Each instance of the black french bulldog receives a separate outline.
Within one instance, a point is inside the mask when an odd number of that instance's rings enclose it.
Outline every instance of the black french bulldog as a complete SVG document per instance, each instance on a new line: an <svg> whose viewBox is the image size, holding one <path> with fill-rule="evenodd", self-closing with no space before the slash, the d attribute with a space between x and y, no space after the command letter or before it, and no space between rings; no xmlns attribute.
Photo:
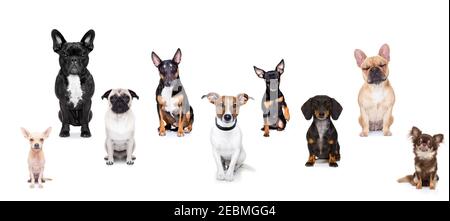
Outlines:
<svg viewBox="0 0 450 221"><path fill-rule="evenodd" d="M55 29L51 32L53 43L53 49L59 56L59 63L61 68L57 76L55 84L55 94L59 100L60 110L58 114L59 118L62 123L62 127L59 136L64 137L70 136L70 125L75 126L81 126L81 137L91 137L91 135L88 124L92 118L91 105L91 100L95 89L94 80L87 68L89 60L88 56L94 47L93 43L95 36L95 32L91 29L84 35L80 42L67 42L59 31Z"/></svg>

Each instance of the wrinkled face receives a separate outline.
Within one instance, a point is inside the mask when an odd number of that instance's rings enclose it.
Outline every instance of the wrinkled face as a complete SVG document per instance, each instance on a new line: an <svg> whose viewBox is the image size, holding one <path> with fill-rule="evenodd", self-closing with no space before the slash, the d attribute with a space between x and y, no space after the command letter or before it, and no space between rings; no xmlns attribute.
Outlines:
<svg viewBox="0 0 450 221"><path fill-rule="evenodd" d="M314 113L314 117L320 120L324 120L329 118L331 113L332 105L331 99L327 97L318 96L311 100L311 105Z"/></svg>
<svg viewBox="0 0 450 221"><path fill-rule="evenodd" d="M59 60L60 65L63 70L64 74L79 75L84 73L85 69L88 65L89 59L88 55L90 51L80 43L66 43L62 45L62 49L57 53L60 55Z"/></svg>
<svg viewBox="0 0 450 221"><path fill-rule="evenodd" d="M222 96L215 101L216 110L216 114L217 118L221 120L222 122L227 123L233 122L237 117L239 113L239 103L237 98L232 96Z"/></svg>
<svg viewBox="0 0 450 221"><path fill-rule="evenodd" d="M173 81L179 78L178 66L177 63L176 63L171 60L165 60L167 61L162 61L160 65L157 67L160 74L160 77L163 82L164 82L164 86L171 86Z"/></svg>
<svg viewBox="0 0 450 221"><path fill-rule="evenodd" d="M131 105L132 97L127 89L115 89L113 90L112 90L108 98L110 105L111 110L115 113L119 114L127 112L130 109Z"/></svg>
<svg viewBox="0 0 450 221"><path fill-rule="evenodd" d="M365 80L368 84L378 84L386 80L388 76L389 72L388 65L388 61L382 57L378 56L374 56L376 57L370 57L368 58L362 63L361 68L363 72L363 76Z"/></svg>

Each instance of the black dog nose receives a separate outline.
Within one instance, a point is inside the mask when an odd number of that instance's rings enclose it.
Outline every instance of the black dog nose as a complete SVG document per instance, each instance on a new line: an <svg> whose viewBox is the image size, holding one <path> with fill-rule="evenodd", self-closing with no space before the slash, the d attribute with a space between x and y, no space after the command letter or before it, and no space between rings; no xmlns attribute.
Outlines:
<svg viewBox="0 0 450 221"><path fill-rule="evenodd" d="M39 148L39 144L37 143L35 143L34 146L34 148Z"/></svg>
<svg viewBox="0 0 450 221"><path fill-rule="evenodd" d="M71 61L75 63L79 61L78 60L77 58L71 58Z"/></svg>
<svg viewBox="0 0 450 221"><path fill-rule="evenodd" d="M229 121L231 120L232 116L229 114L225 114L224 116L224 120Z"/></svg>
<svg viewBox="0 0 450 221"><path fill-rule="evenodd" d="M324 115L324 112L319 112L319 117L324 117L325 113Z"/></svg>

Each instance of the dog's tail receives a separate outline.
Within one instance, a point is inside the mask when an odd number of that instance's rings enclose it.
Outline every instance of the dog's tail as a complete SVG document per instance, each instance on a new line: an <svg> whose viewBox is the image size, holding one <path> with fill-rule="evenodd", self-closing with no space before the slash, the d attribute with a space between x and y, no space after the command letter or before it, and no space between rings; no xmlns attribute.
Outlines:
<svg viewBox="0 0 450 221"><path fill-rule="evenodd" d="M415 185L413 180L414 178L414 176L412 175L408 175L406 176L401 178L397 180L397 182L402 183L409 183L413 185Z"/></svg>

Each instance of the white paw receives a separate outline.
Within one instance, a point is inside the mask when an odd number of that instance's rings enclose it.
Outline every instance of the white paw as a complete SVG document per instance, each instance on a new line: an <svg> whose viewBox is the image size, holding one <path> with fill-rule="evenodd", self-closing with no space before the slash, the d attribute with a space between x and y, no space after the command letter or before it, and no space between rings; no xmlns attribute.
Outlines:
<svg viewBox="0 0 450 221"><path fill-rule="evenodd" d="M34 184L29 184L31 185L28 187L33 188L36 186Z"/></svg>
<svg viewBox="0 0 450 221"><path fill-rule="evenodd" d="M383 134L385 136L390 136L393 134L389 131L384 131Z"/></svg>
<svg viewBox="0 0 450 221"><path fill-rule="evenodd" d="M234 179L234 175L231 173L232 174L228 173L225 175L225 180L229 182L233 181Z"/></svg>
<svg viewBox="0 0 450 221"><path fill-rule="evenodd" d="M225 174L223 173L219 173L221 172L217 173L217 180L224 180L225 178Z"/></svg>
<svg viewBox="0 0 450 221"><path fill-rule="evenodd" d="M41 184L38 185L39 188L43 188L43 185Z"/></svg>
<svg viewBox="0 0 450 221"><path fill-rule="evenodd" d="M134 163L134 162L131 158L126 160L127 165L133 165Z"/></svg>
<svg viewBox="0 0 450 221"><path fill-rule="evenodd" d="M114 163L113 159L108 159L106 163L106 165L113 165Z"/></svg>

